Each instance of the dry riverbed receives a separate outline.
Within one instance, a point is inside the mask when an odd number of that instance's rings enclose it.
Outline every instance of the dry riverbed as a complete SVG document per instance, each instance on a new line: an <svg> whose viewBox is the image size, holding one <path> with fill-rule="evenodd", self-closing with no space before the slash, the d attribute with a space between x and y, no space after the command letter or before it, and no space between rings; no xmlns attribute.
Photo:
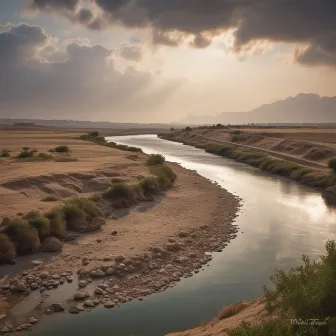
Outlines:
<svg viewBox="0 0 336 336"><path fill-rule="evenodd" d="M178 177L173 188L151 201L142 202L129 209L111 210L99 232L81 235L73 242L63 242L63 250L57 254L49 254L47 259L44 254L36 253L34 263L29 262L19 273L2 277L0 331L4 333L30 329L45 314L67 313L78 314L85 310L90 310L99 305L116 309L121 303L136 299L142 300L148 295L166 289L183 278L200 272L211 259L210 252L223 250L228 243L236 236L237 229L233 223L240 204L239 199L196 173L182 168L175 164L170 164ZM54 174L62 174L59 179L70 178L79 185L70 191L85 197L93 193L84 177L96 179L98 174L106 176L113 171L121 174L123 178L130 181L135 180L137 175L146 175L145 154L137 154L137 159L128 159L130 153L127 153L97 145L64 138L57 141L48 133L42 142L45 147L49 147L46 139L52 139L53 144L74 142L69 146L74 149L72 154L78 158L79 162L55 163L43 162L43 175L55 177L51 183L55 186L60 182ZM41 168L32 163L1 161L2 168L5 172L4 164L13 165L13 176L8 172L2 179L1 191L15 197L14 193L19 192L24 209L36 205L41 211L52 206L41 201L44 181L49 179L39 180L38 186L31 186L31 194L27 184L18 184L15 190L8 190L3 186L11 180L20 181L32 176L38 179L42 172ZM14 307L21 304L22 299L28 300L31 296L35 306L18 319L12 312ZM7 209L7 213L20 212L21 208L14 209L14 204L8 203L8 198L2 206L2 211ZM0 269L10 272L10 265L1 265ZM73 176L79 170L83 179ZM86 187L80 193L80 183ZM20 192L23 187L25 194Z"/></svg>

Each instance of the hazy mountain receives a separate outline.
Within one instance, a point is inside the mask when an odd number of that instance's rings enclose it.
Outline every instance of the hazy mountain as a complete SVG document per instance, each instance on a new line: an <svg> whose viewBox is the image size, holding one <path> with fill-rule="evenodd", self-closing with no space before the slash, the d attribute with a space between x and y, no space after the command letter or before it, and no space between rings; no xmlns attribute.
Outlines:
<svg viewBox="0 0 336 336"><path fill-rule="evenodd" d="M180 121L181 123L196 124L215 124L219 123L226 124L266 123L336 123L336 97L321 97L315 94L299 94L294 97L289 97L283 100L280 100L270 104L266 104L247 112L227 112L216 115L195 116L190 115L185 119Z"/></svg>

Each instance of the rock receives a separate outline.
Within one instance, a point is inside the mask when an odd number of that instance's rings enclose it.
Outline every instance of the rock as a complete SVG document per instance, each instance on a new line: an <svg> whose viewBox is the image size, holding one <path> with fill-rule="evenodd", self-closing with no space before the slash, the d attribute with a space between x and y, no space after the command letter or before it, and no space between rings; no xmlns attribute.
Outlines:
<svg viewBox="0 0 336 336"><path fill-rule="evenodd" d="M101 225L102 227L105 223L105 220L101 217L96 217L90 222L89 222L87 230L89 232L97 231L97 230L101 229Z"/></svg>
<svg viewBox="0 0 336 336"><path fill-rule="evenodd" d="M98 306L100 304L100 300L98 299L94 299L93 302L95 306Z"/></svg>
<svg viewBox="0 0 336 336"><path fill-rule="evenodd" d="M103 241L101 239L97 239L96 241L97 243L101 243Z"/></svg>
<svg viewBox="0 0 336 336"><path fill-rule="evenodd" d="M119 270L123 270L126 266L125 264L121 263L119 265L118 263L115 267Z"/></svg>
<svg viewBox="0 0 336 336"><path fill-rule="evenodd" d="M97 287L94 292L96 295L103 295L104 294L104 290L98 287Z"/></svg>
<svg viewBox="0 0 336 336"><path fill-rule="evenodd" d="M114 269L110 267L110 269L109 267L106 271L106 275L108 276L112 276L114 273Z"/></svg>
<svg viewBox="0 0 336 336"><path fill-rule="evenodd" d="M84 311L85 310L82 304L79 304L75 307L80 311Z"/></svg>
<svg viewBox="0 0 336 336"><path fill-rule="evenodd" d="M178 235L180 238L184 238L188 236L188 233L184 231L182 231L178 233Z"/></svg>
<svg viewBox="0 0 336 336"><path fill-rule="evenodd" d="M83 288L87 286L87 282L84 280L80 280L78 283L78 287L81 288Z"/></svg>
<svg viewBox="0 0 336 336"><path fill-rule="evenodd" d="M136 269L134 266L131 265L127 267L127 272L132 273L133 273L137 270Z"/></svg>
<svg viewBox="0 0 336 336"><path fill-rule="evenodd" d="M36 324L38 321L38 319L34 317L30 317L29 319L29 323L32 324Z"/></svg>
<svg viewBox="0 0 336 336"><path fill-rule="evenodd" d="M7 333L11 331L11 329L9 329L6 325L5 327L1 329L1 333Z"/></svg>
<svg viewBox="0 0 336 336"><path fill-rule="evenodd" d="M90 308L96 307L95 306L93 302L93 300L89 299L90 300L86 300L84 303L84 306Z"/></svg>
<svg viewBox="0 0 336 336"><path fill-rule="evenodd" d="M104 307L107 308L114 308L115 307L115 303L111 301L108 301L104 303Z"/></svg>
<svg viewBox="0 0 336 336"><path fill-rule="evenodd" d="M57 252L62 250L63 245L61 241L55 237L49 237L45 239L42 244L42 248L41 248L43 252Z"/></svg>
<svg viewBox="0 0 336 336"><path fill-rule="evenodd" d="M115 261L118 263L119 263L123 262L126 258L126 257L122 255L118 255L115 257Z"/></svg>
<svg viewBox="0 0 336 336"><path fill-rule="evenodd" d="M177 243L167 243L166 245L166 249L169 251L174 252L179 250L180 249L180 245Z"/></svg>
<svg viewBox="0 0 336 336"><path fill-rule="evenodd" d="M74 314L79 314L80 311L76 308L73 307L69 309L69 313Z"/></svg>
<svg viewBox="0 0 336 336"><path fill-rule="evenodd" d="M97 191L102 191L109 188L110 184L110 179L106 177L97 177L92 179L88 182L88 186L91 188L92 188Z"/></svg>
<svg viewBox="0 0 336 336"><path fill-rule="evenodd" d="M106 290L108 287L108 285L104 284L99 284L98 283L97 288L103 289L101 290Z"/></svg>
<svg viewBox="0 0 336 336"><path fill-rule="evenodd" d="M4 319L6 316L6 314L1 314L0 317L0 321Z"/></svg>
<svg viewBox="0 0 336 336"><path fill-rule="evenodd" d="M18 327L20 327L20 330L26 330L30 328L32 326L29 324L22 324Z"/></svg>
<svg viewBox="0 0 336 336"><path fill-rule="evenodd" d="M74 295L74 299L78 300L82 300L89 297L89 294L86 290L85 292L81 291L80 292L76 292Z"/></svg>
<svg viewBox="0 0 336 336"><path fill-rule="evenodd" d="M65 241L71 241L75 240L80 237L80 234L73 232L67 232L65 237L64 240Z"/></svg>
<svg viewBox="0 0 336 336"><path fill-rule="evenodd" d="M49 272L45 271L41 272L39 276L40 276L41 279L44 279L48 277L49 276Z"/></svg>
<svg viewBox="0 0 336 336"><path fill-rule="evenodd" d="M164 249L160 247L155 246L157 247L152 247L151 250L155 253L163 253L164 251Z"/></svg>
<svg viewBox="0 0 336 336"><path fill-rule="evenodd" d="M55 312L63 312L65 310L62 305L58 303L54 303L53 305L52 303L52 307L54 311Z"/></svg>
<svg viewBox="0 0 336 336"><path fill-rule="evenodd" d="M197 257L196 253L189 253L188 256L190 258L196 258Z"/></svg>
<svg viewBox="0 0 336 336"><path fill-rule="evenodd" d="M27 285L26 287L25 283L21 282L17 282L19 283L16 285L17 290L21 292L25 292L27 289Z"/></svg>
<svg viewBox="0 0 336 336"><path fill-rule="evenodd" d="M100 269L96 270L94 270L90 272L90 276L94 278L100 278L105 277L106 274Z"/></svg>
<svg viewBox="0 0 336 336"><path fill-rule="evenodd" d="M176 239L171 237L169 239L168 237L168 242L171 243L176 243Z"/></svg>
<svg viewBox="0 0 336 336"><path fill-rule="evenodd" d="M111 235L114 236L116 236L118 232L115 230L113 231L112 231Z"/></svg>
<svg viewBox="0 0 336 336"><path fill-rule="evenodd" d="M32 264L36 266L38 266L42 264L43 264L43 262L38 260L33 260L35 261L31 261Z"/></svg>
<svg viewBox="0 0 336 336"><path fill-rule="evenodd" d="M112 289L117 290L120 288L119 285L115 284L112 288Z"/></svg>
<svg viewBox="0 0 336 336"><path fill-rule="evenodd" d="M73 279L72 278L68 278L66 279L68 283L72 283L73 281Z"/></svg>
<svg viewBox="0 0 336 336"><path fill-rule="evenodd" d="M31 283L30 286L31 289L34 290L38 288L38 284L36 283Z"/></svg>
<svg viewBox="0 0 336 336"><path fill-rule="evenodd" d="M105 262L111 261L113 258L109 257L104 257L103 260Z"/></svg>

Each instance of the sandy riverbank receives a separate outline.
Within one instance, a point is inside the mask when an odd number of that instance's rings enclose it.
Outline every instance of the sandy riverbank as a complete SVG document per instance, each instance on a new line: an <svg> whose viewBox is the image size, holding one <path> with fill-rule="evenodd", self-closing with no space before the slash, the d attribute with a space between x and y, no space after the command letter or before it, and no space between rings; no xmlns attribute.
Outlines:
<svg viewBox="0 0 336 336"><path fill-rule="evenodd" d="M73 313L78 313L83 309L92 309L91 305L103 304L108 307L113 307L135 298L142 298L155 292L164 290L183 277L191 276L194 271L198 272L212 258L204 253L223 249L235 235L237 230L232 224L239 207L239 199L195 173L184 169L175 164L171 165L178 177L174 186L164 194L157 196L154 201L140 203L131 209L113 210L106 219L105 225L97 232L82 235L74 242L64 243L62 252L50 258L41 265L33 267L16 276L17 282L23 282L28 289L34 282L38 285L37 290L46 289L52 300L52 288L74 286L79 280L86 303L83 307L83 300L74 300L72 295L63 302L54 301ZM130 159L129 153L77 140L69 133L46 133L37 134L15 134L12 140L7 133L1 137L8 140L6 147L14 151L24 146L34 147L41 151L60 144L69 146L78 162L19 162L15 159L1 159L0 167L1 175L1 193L8 197L1 197L0 211L3 216L10 216L20 212L24 213L34 209L45 211L56 205L43 202L42 198L46 196L46 191L54 190L59 198L63 195L70 197L78 195L86 197L98 192L90 182L94 179L111 176L117 174L129 183L136 181L138 176L148 176L148 169L145 165L146 155L138 153ZM26 320L16 321L3 319L1 323L2 327L20 327L23 322L25 328L30 316L39 317L47 311L54 312L50 298L47 303L39 302L38 308L28 312ZM2 293L2 313L7 314L8 310L13 304L13 296L6 286ZM37 260L43 255L38 253L33 257ZM19 204L15 203L13 199L19 199Z"/></svg>

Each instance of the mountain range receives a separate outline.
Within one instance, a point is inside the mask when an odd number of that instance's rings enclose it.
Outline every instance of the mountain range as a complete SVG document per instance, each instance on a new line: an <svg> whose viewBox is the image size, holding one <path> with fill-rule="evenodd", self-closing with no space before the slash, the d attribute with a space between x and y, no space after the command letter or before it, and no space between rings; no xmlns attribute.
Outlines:
<svg viewBox="0 0 336 336"><path fill-rule="evenodd" d="M278 123L282 124L293 123L295 124L300 123L336 123L336 97L322 97L316 94L307 94L301 93L294 97L289 97L283 100L280 100L270 104L266 104L246 112L226 112L216 115L208 115L200 116L190 115L186 118L180 121L181 124L218 124L216 123L227 124L270 123Z"/></svg>

